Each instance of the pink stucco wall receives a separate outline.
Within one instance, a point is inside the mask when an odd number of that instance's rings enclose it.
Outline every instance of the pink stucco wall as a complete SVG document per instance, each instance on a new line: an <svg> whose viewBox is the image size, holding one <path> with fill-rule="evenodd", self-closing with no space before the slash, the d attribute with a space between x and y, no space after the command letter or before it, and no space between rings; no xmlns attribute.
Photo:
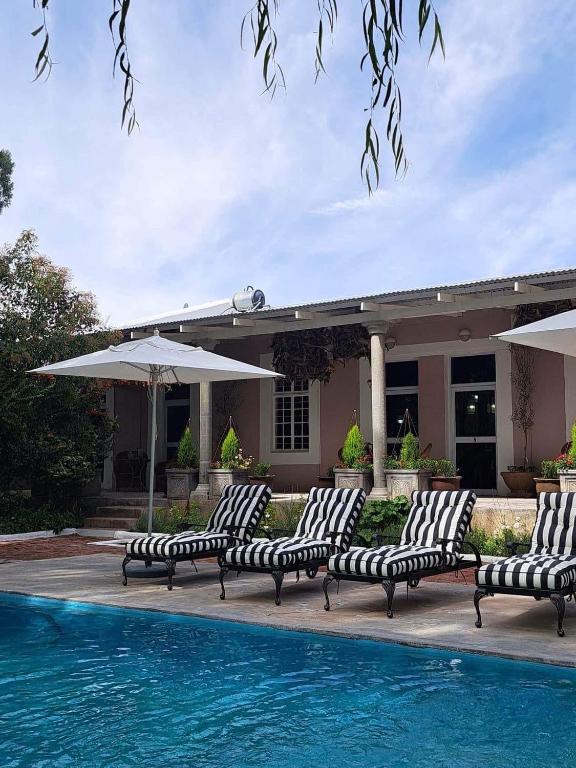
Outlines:
<svg viewBox="0 0 576 768"><path fill-rule="evenodd" d="M543 458L550 458L558 455L566 440L565 395L564 384L564 358L560 354L534 349L534 426L530 433L528 457L537 469ZM515 463L519 465L523 462L523 448L524 440L523 433L514 426L514 449Z"/></svg>
<svg viewBox="0 0 576 768"><path fill-rule="evenodd" d="M114 409L118 427L114 437L113 450L115 455L121 451L141 448L148 451L147 443L148 435L148 401L145 388L136 386L117 386L114 391Z"/></svg>
<svg viewBox="0 0 576 768"><path fill-rule="evenodd" d="M418 362L419 370L419 431L420 443L423 448L430 443L432 447L430 455L434 457L444 457L447 453L445 419L446 419L444 390L445 386L445 365L443 356L430 356L420 358Z"/></svg>

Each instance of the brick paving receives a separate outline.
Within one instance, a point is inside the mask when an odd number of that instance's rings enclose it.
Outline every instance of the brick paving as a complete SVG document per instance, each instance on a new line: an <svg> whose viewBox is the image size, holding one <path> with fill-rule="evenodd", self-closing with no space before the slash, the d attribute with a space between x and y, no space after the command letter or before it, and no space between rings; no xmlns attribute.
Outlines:
<svg viewBox="0 0 576 768"><path fill-rule="evenodd" d="M20 541L0 541L0 560L10 560L21 561L73 557L81 555L88 555L111 554L121 555L123 552L122 548L101 546L95 546L94 541L101 541L105 539L83 537L76 535L66 535L66 536L41 539L32 539Z"/></svg>

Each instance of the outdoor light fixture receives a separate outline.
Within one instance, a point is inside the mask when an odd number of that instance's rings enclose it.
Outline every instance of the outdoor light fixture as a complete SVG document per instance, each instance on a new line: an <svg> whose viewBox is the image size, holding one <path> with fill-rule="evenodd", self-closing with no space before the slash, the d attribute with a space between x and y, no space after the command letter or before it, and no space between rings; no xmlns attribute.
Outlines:
<svg viewBox="0 0 576 768"><path fill-rule="evenodd" d="M396 338L392 336L387 336L385 339L384 344L387 351L390 351L396 346L397 342Z"/></svg>
<svg viewBox="0 0 576 768"><path fill-rule="evenodd" d="M470 330L466 328L462 328L458 333L458 338L463 342L468 342L470 339L472 335Z"/></svg>

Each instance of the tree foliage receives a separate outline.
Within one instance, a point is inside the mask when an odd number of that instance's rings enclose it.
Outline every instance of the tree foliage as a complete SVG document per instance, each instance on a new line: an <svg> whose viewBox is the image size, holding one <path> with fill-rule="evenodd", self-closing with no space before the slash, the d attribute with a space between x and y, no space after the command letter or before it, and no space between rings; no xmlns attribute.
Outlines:
<svg viewBox="0 0 576 768"><path fill-rule="evenodd" d="M234 428L230 427L223 441L221 448L221 464L223 469L230 469L234 467L240 451L240 443Z"/></svg>
<svg viewBox="0 0 576 768"><path fill-rule="evenodd" d="M13 190L13 186L12 175L14 167L14 163L12 159L11 154L7 149L0 149L0 214L4 208L9 206L12 200Z"/></svg>
<svg viewBox="0 0 576 768"><path fill-rule="evenodd" d="M345 439L342 451L342 460L345 465L350 468L354 468L359 461L365 454L366 441L358 425L354 423L349 429Z"/></svg>
<svg viewBox="0 0 576 768"><path fill-rule="evenodd" d="M50 362L96 351L116 341L116 334L101 330L94 297L73 288L67 271L54 265L37 251L37 238L31 231L25 231L14 245L6 245L0 251L0 493L28 487L42 499L67 499L94 477L97 468L109 451L113 425L104 410L102 400L107 385L97 380L29 375L26 371Z"/></svg>
<svg viewBox="0 0 576 768"><path fill-rule="evenodd" d="M369 96L365 109L367 116L360 170L370 194L378 187L380 178L380 130L376 110L382 108L385 112L385 134L392 151L396 175L402 175L407 171L408 164L402 130L402 98L397 74L401 47L404 40L404 0L361 0L361 20L365 51L360 62L360 69L367 74ZM279 87L285 89L286 83L283 70L278 58L278 38L275 25L280 6L280 0L256 0L242 20L240 33L242 46L248 39L254 56L261 59L264 92L273 97ZM131 0L112 0L112 10L108 22L114 45L113 73L120 69L124 82L123 92L122 124L130 134L137 125L134 97L135 78L131 66L127 40L128 21ZM334 35L338 15L338 0L316 0L317 28L315 39L314 62L316 80L326 72L324 57L324 43L327 35ZM412 4L417 11L417 27L420 45L429 30L431 36L429 60L439 48L444 56L445 50L440 21L432 0L413 0ZM31 34L42 38L35 65L36 80L51 73L53 62L51 57L49 30L46 13L53 0L32 0L41 15L41 23Z"/></svg>
<svg viewBox="0 0 576 768"><path fill-rule="evenodd" d="M198 455L194 443L191 431L189 426L187 426L184 431L180 440L177 451L177 462L179 467L185 469L198 469Z"/></svg>

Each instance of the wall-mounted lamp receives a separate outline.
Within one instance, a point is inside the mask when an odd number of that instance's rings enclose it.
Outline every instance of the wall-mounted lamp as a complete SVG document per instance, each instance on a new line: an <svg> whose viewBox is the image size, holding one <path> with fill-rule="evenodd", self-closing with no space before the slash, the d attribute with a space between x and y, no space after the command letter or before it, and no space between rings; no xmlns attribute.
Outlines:
<svg viewBox="0 0 576 768"><path fill-rule="evenodd" d="M466 328L462 328L458 333L458 338L463 342L468 342L470 339L472 335L470 330Z"/></svg>
<svg viewBox="0 0 576 768"><path fill-rule="evenodd" d="M387 351L390 351L396 346L397 342L396 338L392 336L387 336L385 339L384 344Z"/></svg>

